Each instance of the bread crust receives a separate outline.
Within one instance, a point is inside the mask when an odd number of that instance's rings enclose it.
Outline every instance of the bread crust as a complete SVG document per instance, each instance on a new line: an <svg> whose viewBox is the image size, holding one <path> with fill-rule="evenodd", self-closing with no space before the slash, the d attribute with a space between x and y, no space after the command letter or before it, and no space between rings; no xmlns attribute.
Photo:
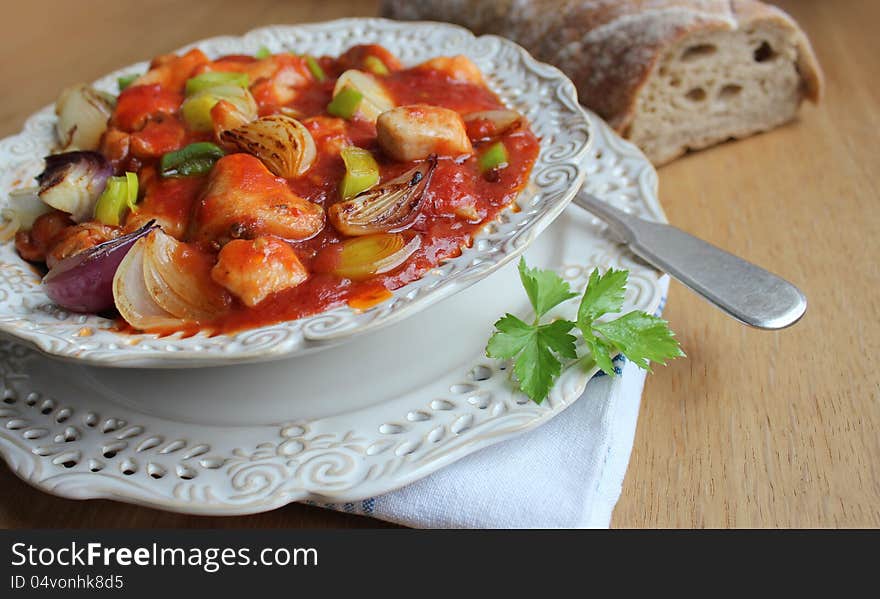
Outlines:
<svg viewBox="0 0 880 599"><path fill-rule="evenodd" d="M791 17L779 9L755 0L422 0L416 3L405 0L384 0L383 15L399 19L421 19L449 21L469 28L478 34L490 33L505 36L523 46L540 60L556 65L572 79L578 91L580 102L600 115L624 137L635 117L639 94L655 72L664 54L690 35L703 32L728 31L764 24L770 24L794 35L797 42L797 68L802 81L802 99L819 101L823 85L822 75L809 41Z"/></svg>

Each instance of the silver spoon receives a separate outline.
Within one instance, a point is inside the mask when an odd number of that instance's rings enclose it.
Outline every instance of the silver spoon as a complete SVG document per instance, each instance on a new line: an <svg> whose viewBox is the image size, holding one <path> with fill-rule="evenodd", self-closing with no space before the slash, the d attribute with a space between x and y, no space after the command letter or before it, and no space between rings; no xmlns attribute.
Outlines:
<svg viewBox="0 0 880 599"><path fill-rule="evenodd" d="M797 322L805 313L807 302L803 293L791 283L757 266L669 225L648 221L628 214L611 206L582 189L574 199L574 203L603 219L634 253L656 268L667 273L737 320L753 327L772 330L785 328Z"/></svg>

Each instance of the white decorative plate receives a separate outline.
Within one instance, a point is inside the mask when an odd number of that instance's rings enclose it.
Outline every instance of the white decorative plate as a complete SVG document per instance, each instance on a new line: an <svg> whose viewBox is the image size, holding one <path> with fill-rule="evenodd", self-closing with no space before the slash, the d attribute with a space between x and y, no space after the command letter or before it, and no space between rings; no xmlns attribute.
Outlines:
<svg viewBox="0 0 880 599"><path fill-rule="evenodd" d="M12 342L0 342L0 452L18 476L46 491L71 498L109 498L183 512L218 515L260 512L302 499L326 502L353 501L394 490L474 451L546 422L578 398L596 369L569 363L548 399L538 406L513 390L506 364L486 359L483 350L494 321L507 310L527 317L530 308L512 263L472 287L414 317L326 351L283 361L195 370L131 370L99 368L48 359L32 349ZM594 266L630 269L626 306L654 312L662 299L662 276L604 236L602 224L573 206L557 219L526 253L530 265L554 268L581 290ZM615 205L643 217L666 222L656 198L656 173L636 148L616 137L599 119L592 117L595 144L586 162L587 189ZM559 306L559 313L574 318L576 299Z"/></svg>
<svg viewBox="0 0 880 599"><path fill-rule="evenodd" d="M68 313L51 303L41 288L39 275L17 255L11 243L0 245L0 331L60 358L99 365L130 367L190 367L269 360L310 352L396 322L458 292L519 256L534 238L562 212L583 181L590 135L589 123L577 103L574 86L557 68L535 61L524 49L505 39L493 36L475 37L464 28L438 23L401 23L380 19L347 19L312 25L274 26L254 30L241 37L218 37L191 44L212 56L233 53L253 54L263 45L276 52L291 51L336 55L358 43L382 43L406 64L415 64L434 56L464 54L473 59L487 77L488 84L506 104L526 114L542 145L529 185L518 197L519 212L506 211L475 238L473 247L396 292L390 300L363 312L344 306L306 318L253 329L233 335L191 337L119 334L109 329L113 322L105 318ZM21 134L0 141L0 209L11 189L27 185L43 169L43 158L55 144L53 110L49 106L28 119ZM147 65L142 63L115 72L94 83L99 88L115 94L119 75L144 72Z"/></svg>

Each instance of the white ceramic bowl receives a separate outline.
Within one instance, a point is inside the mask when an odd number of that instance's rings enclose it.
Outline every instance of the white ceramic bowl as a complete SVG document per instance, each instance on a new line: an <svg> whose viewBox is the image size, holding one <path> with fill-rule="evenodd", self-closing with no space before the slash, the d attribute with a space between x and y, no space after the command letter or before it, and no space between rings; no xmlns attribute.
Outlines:
<svg viewBox="0 0 880 599"><path fill-rule="evenodd" d="M25 342L54 357L97 365L125 367L191 367L271 360L305 353L337 344L353 336L397 322L473 284L521 254L533 239L561 213L583 182L586 171L585 157L591 138L589 120L578 105L574 85L556 68L536 61L520 46L497 36L475 37L465 29L446 24L422 22L403 23L379 19L346 19L317 24L258 28L240 37L218 37L191 44L211 56L235 53L254 54L262 45L275 52L291 50L319 55L338 55L354 44L379 42L410 66L434 56L465 54L485 73L490 88L508 105L525 114L542 143L529 185L518 197L519 211L505 210L497 221L487 225L463 254L428 272L423 278L395 291L391 299L363 312L343 306L302 319L275 324L228 335L192 337L120 334L109 329L113 321L98 316L69 313L51 303L41 288L39 274L16 254L12 243L0 244L0 332ZM53 109L48 106L28 119L21 134L0 141L0 208L13 188L25 186L43 169L43 159L55 143ZM118 76L145 71L147 64L142 62L110 74L94 83L98 88L115 93Z"/></svg>
<svg viewBox="0 0 880 599"><path fill-rule="evenodd" d="M595 370L580 360L568 360L548 397L539 406L515 389L509 361L487 360L484 350L495 320L507 311L525 318L532 311L513 262L438 306L399 323L321 353L280 362L197 370L127 370L92 367L46 359L22 345L0 340L0 455L21 478L46 491L67 497L116 499L179 512L218 515L253 513L301 500L336 503L338 509L370 514L372 501L347 503L383 494L421 478L476 451L548 422L576 400L592 403L590 411L604 422L614 419L615 401L598 386L586 385ZM581 293L594 267L624 269L630 272L622 312L658 310L669 279L632 255L605 232L605 224L584 210L567 209L525 253L529 265L553 269ZM621 139L593 115L586 188L618 208L646 219L666 222L656 194L657 176L638 148ZM576 318L577 297L555 308L553 316Z"/></svg>

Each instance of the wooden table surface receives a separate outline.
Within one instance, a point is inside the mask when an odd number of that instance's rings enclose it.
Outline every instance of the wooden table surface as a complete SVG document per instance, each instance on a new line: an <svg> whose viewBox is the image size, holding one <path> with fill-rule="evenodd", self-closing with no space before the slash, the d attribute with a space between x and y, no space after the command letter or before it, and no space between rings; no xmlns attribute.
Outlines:
<svg viewBox="0 0 880 599"><path fill-rule="evenodd" d="M827 75L827 95L821 107L806 106L799 121L769 133L688 156L661 169L661 198L672 223L773 270L800 285L810 299L807 315L796 327L780 332L760 332L737 324L674 283L665 313L690 356L648 377L631 462L612 524L617 527L870 527L880 526L880 267L880 44L876 36L880 4L872 0L788 0L780 3L801 22L811 38ZM254 26L376 14L375 0L326 0L279 2L271 0L178 2L170 0L53 2L32 0L15 4L0 24L0 77L5 90L0 101L0 136L15 133L30 112L52 101L62 87L211 35L243 33ZM248 518L205 518L172 514L105 501L69 501L34 491L2 466L0 472L0 527L233 526L256 527L358 527L379 525L377 521L296 505Z"/></svg>

